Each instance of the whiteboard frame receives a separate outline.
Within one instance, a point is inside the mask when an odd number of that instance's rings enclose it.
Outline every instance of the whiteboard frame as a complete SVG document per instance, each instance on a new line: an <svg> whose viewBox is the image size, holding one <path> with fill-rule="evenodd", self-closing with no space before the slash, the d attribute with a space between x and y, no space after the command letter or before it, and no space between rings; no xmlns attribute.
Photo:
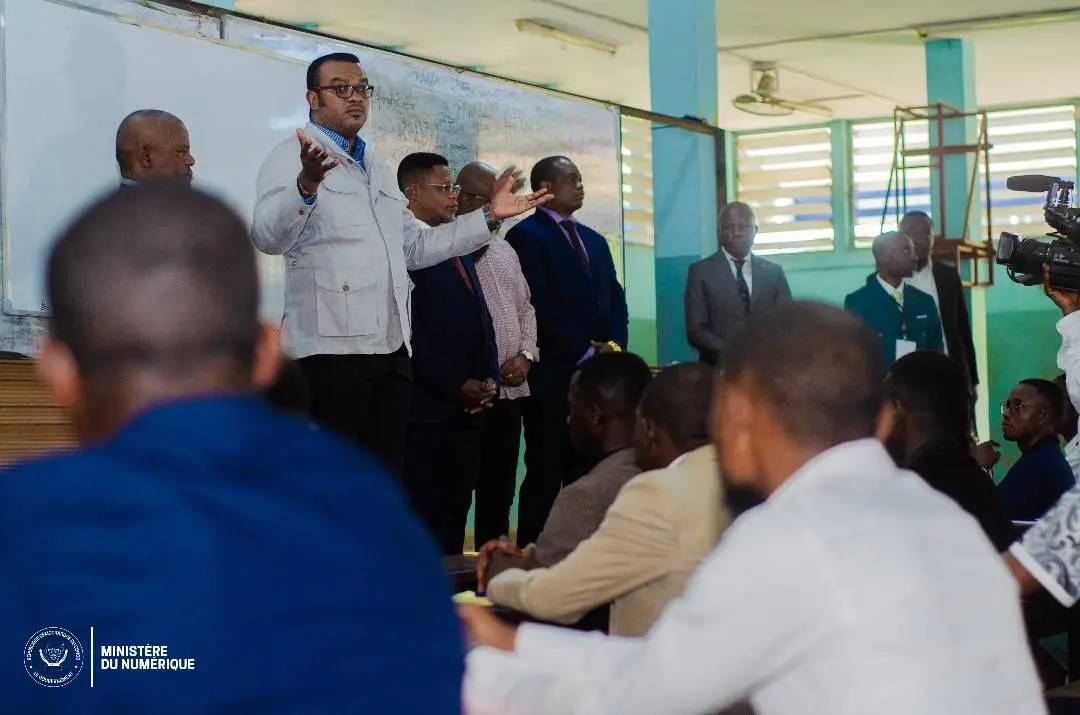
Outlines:
<svg viewBox="0 0 1080 715"><path fill-rule="evenodd" d="M511 85L540 94L580 103L603 107L614 113L615 174L617 178L618 213L617 234L619 249L618 260L625 284L626 256L621 174L621 107L613 103L547 88L516 80L358 42L351 39L298 27L225 9L212 8L217 24L217 37L124 14L119 7L114 10L89 6L76 0L41 0L54 4L107 17L117 22L185 35L240 50L274 58L289 60L288 56L248 44L224 40L227 21L236 20L259 24L296 35L307 36L316 41L321 38L346 46L350 46L476 77L490 82ZM0 333L5 329L5 316L48 319L49 312L16 308L11 304L12 280L12 255L6 196L8 185L7 151L8 141L6 66L7 0L0 0ZM127 0L126 4L133 3L181 17L197 17L198 14L165 2L155 3L144 0ZM126 0L116 0L118 6Z"/></svg>

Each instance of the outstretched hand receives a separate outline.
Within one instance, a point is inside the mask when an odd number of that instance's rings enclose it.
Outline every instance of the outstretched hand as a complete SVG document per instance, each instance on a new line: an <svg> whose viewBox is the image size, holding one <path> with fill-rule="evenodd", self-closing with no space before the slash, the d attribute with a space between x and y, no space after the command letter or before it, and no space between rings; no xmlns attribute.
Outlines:
<svg viewBox="0 0 1080 715"><path fill-rule="evenodd" d="M515 651L517 628L503 622L483 607L475 605L460 605L457 609L458 616L464 628L466 641L471 645L482 645L510 652Z"/></svg>
<svg viewBox="0 0 1080 715"><path fill-rule="evenodd" d="M302 166L299 179L304 185L304 189L310 193L314 193L325 176L329 171L340 164L337 160L331 158L329 152L316 142L306 136L302 130L297 128L296 132L301 148L300 157Z"/></svg>
<svg viewBox="0 0 1080 715"><path fill-rule="evenodd" d="M496 220L501 220L515 216L547 203L554 197L545 189L519 197L512 192L516 180L515 167L510 167L501 174L493 188L490 206L491 216Z"/></svg>

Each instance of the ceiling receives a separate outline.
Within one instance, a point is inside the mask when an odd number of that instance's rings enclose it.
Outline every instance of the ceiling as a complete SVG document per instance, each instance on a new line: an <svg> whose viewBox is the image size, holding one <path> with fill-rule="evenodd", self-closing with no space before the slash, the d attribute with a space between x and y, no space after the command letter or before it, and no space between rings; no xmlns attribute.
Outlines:
<svg viewBox="0 0 1080 715"><path fill-rule="evenodd" d="M750 89L750 64L754 59L779 63L782 97L799 100L848 96L826 103L838 118L890 117L894 106L925 104L924 53L918 27L931 37L960 37L972 40L975 54L977 100L984 107L1051 101L1080 96L1080 11L1057 0L911 0L887 3L862 0L772 0L764 13L760 2L729 0L717 5L719 125L733 130L821 122L821 117L801 112L780 118L763 118L734 110L729 99ZM400 51L582 95L647 109L650 105L648 58L648 0L352 0L236 0L236 10L286 22L312 24L321 31ZM521 32L514 26L517 19L529 19L616 45L615 55ZM1066 11L1052 18L1042 12ZM1009 20L1000 18L1025 14L1025 18Z"/></svg>

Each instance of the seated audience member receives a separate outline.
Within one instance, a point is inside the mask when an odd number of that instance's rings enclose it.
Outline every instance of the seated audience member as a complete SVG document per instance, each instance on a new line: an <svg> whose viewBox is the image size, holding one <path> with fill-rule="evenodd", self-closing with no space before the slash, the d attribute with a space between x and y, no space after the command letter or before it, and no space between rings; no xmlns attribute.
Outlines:
<svg viewBox="0 0 1080 715"><path fill-rule="evenodd" d="M651 378L648 366L639 356L631 353L602 353L584 363L572 376L568 397L569 405L568 429L573 447L584 463L592 465L586 474L560 491L536 542L520 550L506 538L490 541L481 548L478 564L478 580L482 585L507 568L531 569L539 566L550 567L560 562L597 529L622 487L642 470L636 463L634 448L635 410Z"/></svg>
<svg viewBox="0 0 1080 715"><path fill-rule="evenodd" d="M357 449L267 405L257 391L275 378L279 357L277 331L257 326L258 287L255 259L244 222L217 200L189 188L160 185L126 188L88 209L57 242L48 261L48 296L54 311L39 366L58 403L71 411L82 450L13 467L0 475L0 572L8 575L0 594L0 633L21 643L44 626L63 626L88 648L91 625L96 644L161 644L170 658L195 658L195 672L97 673L94 690L87 687L88 672L72 688L40 688L27 669L55 679L79 663L75 652L60 667L46 667L36 652L25 666L13 657L0 663L5 713L72 711L162 713L257 712L459 712L463 661L460 628L451 608L447 580L431 543L390 475Z"/></svg>
<svg viewBox="0 0 1080 715"><path fill-rule="evenodd" d="M934 488L950 497L977 520L985 533L998 551L1006 550L1013 540L1013 528L996 493L993 481L974 459L969 448L970 398L963 365L941 353L918 351L897 360L886 379L886 394L892 414L891 428L885 442L898 466L915 472Z"/></svg>
<svg viewBox="0 0 1080 715"><path fill-rule="evenodd" d="M1080 418L1072 402L1067 389L1067 376L1062 372L1054 381L1062 396L1063 409L1055 429L1058 434L1064 442L1063 453L1074 475L1080 482L1080 433L1078 433L1078 422Z"/></svg>
<svg viewBox="0 0 1080 715"><path fill-rule="evenodd" d="M943 341L938 308L933 298L904 281L912 276L917 261L913 242L904 234L897 231L879 235L873 242L873 253L877 272L868 278L865 286L846 296L844 307L859 316L876 332L881 343L887 368L900 357L916 350L943 351Z"/></svg>
<svg viewBox="0 0 1080 715"><path fill-rule="evenodd" d="M1026 642L1016 585L973 519L914 474L897 469L881 444L872 438L881 421L884 367L879 340L860 320L828 305L796 302L753 323L729 348L714 407L713 433L725 482L750 483L769 497L763 505L741 516L644 638L614 638L535 624L507 627L482 608L460 610L475 647L467 657L466 702L471 712L584 714L711 713L747 696L758 715L909 715L913 713L948 713L952 715L1009 715L1046 712Z"/></svg>
<svg viewBox="0 0 1080 715"><path fill-rule="evenodd" d="M1043 588L1065 607L1070 609L1080 598L1080 521L1077 517L1080 512L1080 485L1076 485L1064 494L1051 509L1024 533L1022 537L1011 546L1005 560L1017 581L1024 595L1031 595Z"/></svg>
<svg viewBox="0 0 1080 715"><path fill-rule="evenodd" d="M145 109L133 112L124 118L118 128L116 138L116 158L121 176L121 187L134 186L147 181L176 181L190 183L193 178L193 168L196 162L191 153L189 134L183 122L173 114L157 109Z"/></svg>
<svg viewBox="0 0 1080 715"><path fill-rule="evenodd" d="M1052 382L1041 379L1025 379L1017 385L1002 404L1002 434L1005 439L1016 443L1022 453L998 486L998 494L1011 520L1036 521L1056 502L1061 495L1076 483L1061 448L1056 430L1063 408L1060 391Z"/></svg>
<svg viewBox="0 0 1080 715"><path fill-rule="evenodd" d="M611 602L609 632L613 635L644 636L669 601L680 594L691 574L714 545L729 521L714 450L707 434L713 370L705 365L690 363L667 368L650 383L640 403L635 434L636 462L647 471L633 478L622 488L596 532L580 543L566 558L551 568L504 571L486 586L490 600L546 621L573 623L591 610Z"/></svg>
<svg viewBox="0 0 1080 715"><path fill-rule="evenodd" d="M499 366L494 331L472 256L450 258L431 267L408 272L415 286L411 295L414 387L408 427L403 479L414 506L438 540L443 554L462 553L470 504L484 448L482 437L482 412L490 409L498 393ZM445 158L435 153L414 153L403 158L398 169L398 183L414 216L429 227L452 222L456 216L458 188Z"/></svg>

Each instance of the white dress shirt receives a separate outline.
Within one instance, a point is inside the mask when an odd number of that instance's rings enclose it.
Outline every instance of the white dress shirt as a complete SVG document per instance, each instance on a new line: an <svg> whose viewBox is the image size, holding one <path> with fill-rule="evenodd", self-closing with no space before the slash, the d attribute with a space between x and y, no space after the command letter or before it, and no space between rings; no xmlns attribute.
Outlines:
<svg viewBox="0 0 1080 715"><path fill-rule="evenodd" d="M1057 367L1065 373L1067 392L1074 407L1080 412L1080 311L1063 317L1057 322L1056 327L1063 341L1057 355ZM1065 456L1076 478L1080 483L1080 434L1065 447Z"/></svg>
<svg viewBox="0 0 1080 715"><path fill-rule="evenodd" d="M1040 685L1029 654L1015 582L973 518L914 474L897 469L879 442L862 440L834 447L809 461L761 506L736 520L687 586L644 638L615 638L539 625L523 625L517 633L515 654L478 647L468 655L465 696L469 713L636 714L710 713L747 697L759 715L912 715L1009 715L1045 712Z"/></svg>
<svg viewBox="0 0 1080 715"><path fill-rule="evenodd" d="M745 261L742 267L744 279L747 285L750 295L753 296L753 289L752 252L747 254ZM725 248L721 247L723 254L727 259L732 274L737 280L738 274L738 270L734 260L736 260Z"/></svg>
<svg viewBox="0 0 1080 715"><path fill-rule="evenodd" d="M886 281L878 273L877 278L879 283L889 296L895 300L902 311L903 305L904 284L902 281L899 286L895 287L890 284Z"/></svg>
<svg viewBox="0 0 1080 715"><path fill-rule="evenodd" d="M941 317L941 310L940 301L936 284L933 274L933 262L929 260L927 264L923 269L915 271L911 277L904 279L904 282L925 293L932 297L938 310L939 321ZM943 340L943 352L948 356L948 349L947 340Z"/></svg>

